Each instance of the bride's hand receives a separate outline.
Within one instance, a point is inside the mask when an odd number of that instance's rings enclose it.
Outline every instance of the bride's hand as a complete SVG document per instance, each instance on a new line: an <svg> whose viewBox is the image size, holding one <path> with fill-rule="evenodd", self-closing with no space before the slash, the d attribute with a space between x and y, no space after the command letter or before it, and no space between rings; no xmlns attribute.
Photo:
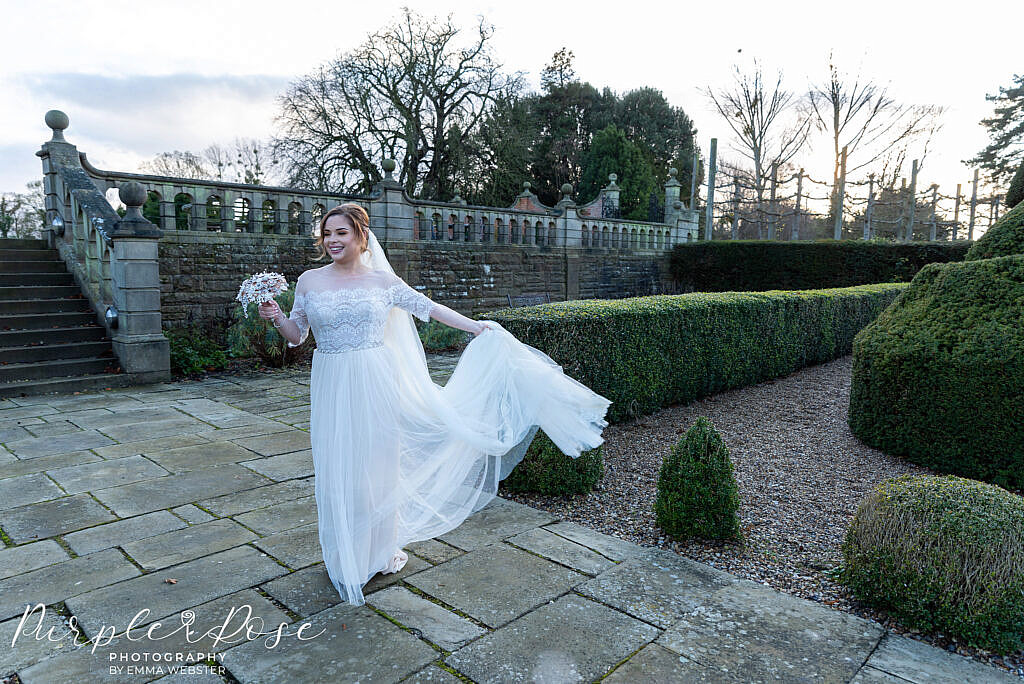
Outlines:
<svg viewBox="0 0 1024 684"><path fill-rule="evenodd" d="M478 330L473 334L476 336L480 335L484 330L489 329L494 329L495 326L489 321L480 321L480 326Z"/></svg>
<svg viewBox="0 0 1024 684"><path fill-rule="evenodd" d="M274 320L283 313L276 301L268 301L270 302L263 303L258 306L258 311L261 318L269 320Z"/></svg>

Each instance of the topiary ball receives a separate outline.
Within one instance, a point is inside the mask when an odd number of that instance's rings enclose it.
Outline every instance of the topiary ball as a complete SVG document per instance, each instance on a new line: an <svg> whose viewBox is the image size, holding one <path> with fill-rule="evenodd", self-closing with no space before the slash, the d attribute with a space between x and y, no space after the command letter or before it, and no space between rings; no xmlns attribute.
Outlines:
<svg viewBox="0 0 1024 684"><path fill-rule="evenodd" d="M892 613L908 626L925 631L941 631L955 636L968 644L1005 654L1024 647L1024 499L996 486L954 476L903 476L883 481L860 504L843 543L844 564L839 576L860 600Z"/></svg>
<svg viewBox="0 0 1024 684"><path fill-rule="evenodd" d="M708 418L700 417L663 460L659 475L657 496L654 508L658 524L668 536L681 541L696 537L714 539L741 539L738 514L739 496L728 449Z"/></svg>
<svg viewBox="0 0 1024 684"><path fill-rule="evenodd" d="M1020 203L1016 207L1005 214L974 243L965 257L966 261L994 258L1024 253L1024 203Z"/></svg>
<svg viewBox="0 0 1024 684"><path fill-rule="evenodd" d="M544 432L539 430L536 435L523 459L502 482L503 486L511 492L536 493L561 496L589 493L604 475L602 446L582 452L580 456L574 459L561 452Z"/></svg>

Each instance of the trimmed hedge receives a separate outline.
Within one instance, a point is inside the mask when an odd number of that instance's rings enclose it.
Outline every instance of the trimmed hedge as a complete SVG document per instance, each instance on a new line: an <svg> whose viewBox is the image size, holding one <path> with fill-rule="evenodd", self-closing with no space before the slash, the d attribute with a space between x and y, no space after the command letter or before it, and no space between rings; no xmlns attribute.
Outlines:
<svg viewBox="0 0 1024 684"><path fill-rule="evenodd" d="M697 398L771 379L848 354L855 334L878 315L907 286L903 284L877 284L844 289L755 293L710 293L654 296L614 300L578 300L478 314L477 318L494 319L522 341L546 352L566 373L612 401L608 422L618 422L653 412L665 406L690 402Z"/></svg>
<svg viewBox="0 0 1024 684"><path fill-rule="evenodd" d="M1024 253L1024 202L1002 216L990 229L975 242L965 258L969 261L986 259Z"/></svg>
<svg viewBox="0 0 1024 684"><path fill-rule="evenodd" d="M971 645L1005 654L1024 647L1024 506L1024 499L994 486L953 476L903 476L881 482L860 504L843 543L844 564L838 575L859 599L894 614L908 626L927 632L940 631L956 636Z"/></svg>
<svg viewBox="0 0 1024 684"><path fill-rule="evenodd" d="M654 509L658 526L671 538L682 541L693 538L738 540L742 538L738 513L740 502L737 485L727 447L709 419L701 416L664 458L660 469Z"/></svg>
<svg viewBox="0 0 1024 684"><path fill-rule="evenodd" d="M953 473L1010 487L1024 487L1024 344L1024 255L952 264L931 264L921 271L900 299L860 333L854 341L849 424L854 434L867 444L943 472Z"/></svg>
<svg viewBox="0 0 1024 684"><path fill-rule="evenodd" d="M502 486L512 492L534 492L549 495L564 496L589 493L604 475L603 446L582 453L579 457L574 459L561 452L542 430L538 430L523 459L502 482Z"/></svg>
<svg viewBox="0 0 1024 684"><path fill-rule="evenodd" d="M923 243L901 244L868 241L825 241L817 242L729 241L683 243L674 246L670 256L670 273L683 290L701 292L787 290L848 287L864 284L890 282L909 282L924 265L935 262L962 261L971 243Z"/></svg>

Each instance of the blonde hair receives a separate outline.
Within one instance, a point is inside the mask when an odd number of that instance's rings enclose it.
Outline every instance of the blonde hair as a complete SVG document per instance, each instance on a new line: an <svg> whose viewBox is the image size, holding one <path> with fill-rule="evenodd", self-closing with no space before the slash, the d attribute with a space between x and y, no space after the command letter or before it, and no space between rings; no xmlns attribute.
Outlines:
<svg viewBox="0 0 1024 684"><path fill-rule="evenodd" d="M357 204L353 203L344 203L329 210L320 218L314 237L314 242L319 252L315 260L320 260L328 256L323 240L323 233L326 222L330 217L339 215L348 218L359 237L361 244L361 252L368 251L369 217L365 209Z"/></svg>

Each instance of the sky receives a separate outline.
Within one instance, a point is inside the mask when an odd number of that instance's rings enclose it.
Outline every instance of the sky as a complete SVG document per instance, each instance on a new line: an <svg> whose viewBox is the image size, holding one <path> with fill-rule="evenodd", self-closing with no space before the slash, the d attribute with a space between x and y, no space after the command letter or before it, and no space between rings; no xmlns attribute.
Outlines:
<svg viewBox="0 0 1024 684"><path fill-rule="evenodd" d="M560 47L573 51L578 78L622 93L644 85L660 89L671 104L682 107L694 122L703 154L717 136L720 154L734 159L729 130L701 91L730 85L734 66L749 70L755 58L769 75L781 71L785 85L796 92L825 77L830 53L839 67L885 86L898 102L945 106L944 127L935 137L918 187L939 183L941 191L952 194L958 182L968 187L972 171L963 163L986 145L988 136L978 122L993 112L984 96L1010 85L1014 73L1024 73L1024 55L1017 34L1024 18L1024 4L1018 0L978 1L947 10L939 3L862 0L856 3L790 2L660 2L598 3L428 1L410 5L424 16L451 16L456 24L471 30L481 14L494 27L493 50L508 72L519 71L537 89L542 68ZM62 109L71 119L65 136L99 168L131 172L162 151L201 150L211 143L229 144L235 137L266 138L273 134L276 99L294 79L357 47L367 36L397 18L405 2L334 2L196 1L0 0L0 191L24 191L25 184L42 176L36 152L50 134L42 119L48 109ZM820 179L830 174L828 144L823 137L799 162Z"/></svg>

